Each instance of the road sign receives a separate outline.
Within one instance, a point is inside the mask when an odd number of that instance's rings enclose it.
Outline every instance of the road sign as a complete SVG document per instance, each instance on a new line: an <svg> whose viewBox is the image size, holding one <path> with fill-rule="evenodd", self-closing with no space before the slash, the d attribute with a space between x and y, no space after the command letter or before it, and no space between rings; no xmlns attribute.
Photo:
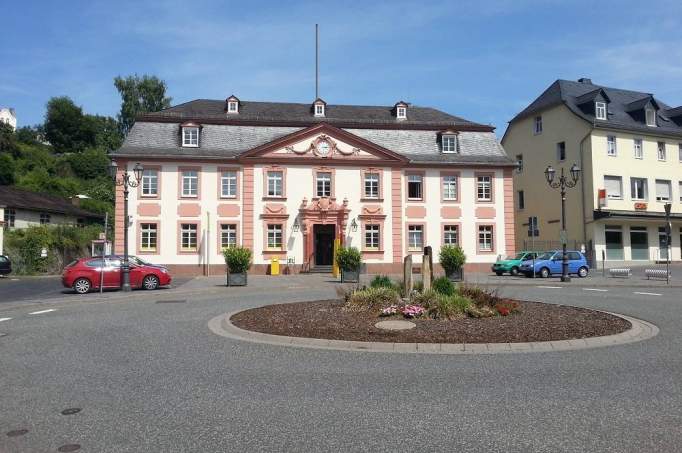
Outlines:
<svg viewBox="0 0 682 453"><path fill-rule="evenodd" d="M567 235L566 230L560 230L560 242L563 244L567 243Z"/></svg>

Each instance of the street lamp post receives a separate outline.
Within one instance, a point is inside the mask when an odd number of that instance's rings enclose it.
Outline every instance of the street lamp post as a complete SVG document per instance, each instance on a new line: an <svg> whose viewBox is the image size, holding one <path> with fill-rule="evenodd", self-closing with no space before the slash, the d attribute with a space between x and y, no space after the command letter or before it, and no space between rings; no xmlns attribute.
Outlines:
<svg viewBox="0 0 682 453"><path fill-rule="evenodd" d="M575 187L580 176L580 169L575 163L570 169L570 181L565 174L562 166L560 176L558 181L554 181L556 173L556 171L551 165L546 168L545 173L546 179L550 187L560 189L561 199L562 230L561 235L563 256L562 257L562 271L561 282L570 282L571 280L568 271L567 241L566 228L565 199L566 201L566 188L571 188Z"/></svg>
<svg viewBox="0 0 682 453"><path fill-rule="evenodd" d="M123 259L121 267L122 272L121 287L122 291L130 291L130 272L128 250L128 230L129 226L128 211L128 204L129 188L138 186L142 178L143 168L140 163L136 163L133 170L133 174L131 174L125 168L120 179L117 178L118 174L118 166L115 160L112 160L108 170L113 180L115 185L123 187L124 203L123 229L124 235L124 250Z"/></svg>

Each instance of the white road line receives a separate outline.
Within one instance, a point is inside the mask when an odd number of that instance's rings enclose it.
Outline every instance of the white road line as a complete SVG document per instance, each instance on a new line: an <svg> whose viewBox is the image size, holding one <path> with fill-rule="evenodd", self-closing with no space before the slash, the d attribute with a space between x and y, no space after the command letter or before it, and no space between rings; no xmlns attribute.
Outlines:
<svg viewBox="0 0 682 453"><path fill-rule="evenodd" d="M11 320L13 318L5 317L4 318L0 318L0 322L5 321Z"/></svg>
<svg viewBox="0 0 682 453"><path fill-rule="evenodd" d="M537 286L537 288L550 289L560 289L563 287L551 286Z"/></svg>
<svg viewBox="0 0 682 453"><path fill-rule="evenodd" d="M603 289L589 288L583 288L583 290L588 291L606 292L608 291L607 289Z"/></svg>
<svg viewBox="0 0 682 453"><path fill-rule="evenodd" d="M45 309L47 310L43 310L29 313L31 315L41 314L51 312L56 311L56 309Z"/></svg>
<svg viewBox="0 0 682 453"><path fill-rule="evenodd" d="M635 294L644 295L657 296L661 296L663 295L658 293L640 292L632 292Z"/></svg>

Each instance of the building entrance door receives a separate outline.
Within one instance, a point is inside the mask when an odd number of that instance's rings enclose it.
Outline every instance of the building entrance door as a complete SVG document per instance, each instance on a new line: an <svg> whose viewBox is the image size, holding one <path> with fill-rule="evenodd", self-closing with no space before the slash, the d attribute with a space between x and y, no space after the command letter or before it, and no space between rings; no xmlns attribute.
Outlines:
<svg viewBox="0 0 682 453"><path fill-rule="evenodd" d="M634 227L630 227L631 256L631 260L650 260L649 251L648 236L646 227Z"/></svg>
<svg viewBox="0 0 682 453"><path fill-rule="evenodd" d="M331 266L333 259L333 247L335 235L335 225L332 224L328 225L322 225L318 224L313 226L314 244L315 259L314 262L316 266Z"/></svg>
<svg viewBox="0 0 682 453"><path fill-rule="evenodd" d="M607 225L605 231L605 236L606 258L609 260L623 260L624 256L622 230L621 226L611 226Z"/></svg>

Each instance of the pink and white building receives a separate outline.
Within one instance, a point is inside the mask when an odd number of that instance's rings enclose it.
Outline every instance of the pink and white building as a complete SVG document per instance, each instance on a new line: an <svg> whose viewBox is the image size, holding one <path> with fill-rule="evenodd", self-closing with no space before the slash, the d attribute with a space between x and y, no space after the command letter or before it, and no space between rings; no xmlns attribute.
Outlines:
<svg viewBox="0 0 682 453"><path fill-rule="evenodd" d="M120 171L141 162L145 170L139 187L131 191L129 205L129 253L153 262L166 264L176 273L196 274L225 272L221 249L237 244L253 250L253 272L266 273L271 259L276 258L291 272L330 271L334 239L361 250L369 273L400 272L404 256L413 253L418 264L424 246L432 246L436 258L442 244L461 244L468 258L468 268L488 268L497 256L514 253L512 170L516 164L507 156L490 128L437 110L399 102L392 107L329 105L319 98L312 104L249 102L231 96L224 101L196 100L140 117L115 155ZM116 252L123 252L123 195L120 187L116 199Z"/></svg>

